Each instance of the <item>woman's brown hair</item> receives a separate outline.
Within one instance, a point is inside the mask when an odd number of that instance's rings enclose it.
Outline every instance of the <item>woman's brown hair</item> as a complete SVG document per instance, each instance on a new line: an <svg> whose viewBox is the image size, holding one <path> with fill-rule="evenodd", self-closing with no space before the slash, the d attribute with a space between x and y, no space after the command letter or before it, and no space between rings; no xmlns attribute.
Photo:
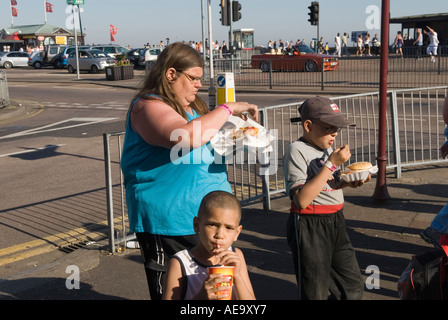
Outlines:
<svg viewBox="0 0 448 320"><path fill-rule="evenodd" d="M169 45L161 52L152 68L148 73L141 88L134 97L133 101L138 98L149 99L161 99L175 110L186 119L188 119L185 111L183 107L179 105L177 97L175 93L171 88L169 81L166 77L166 73L169 68L174 68L179 74L190 68L199 67L203 68L203 62L202 57L197 51L187 44L180 42L176 42ZM210 111L204 101L196 95L195 101L190 104L190 107L196 111L200 116L205 114Z"/></svg>

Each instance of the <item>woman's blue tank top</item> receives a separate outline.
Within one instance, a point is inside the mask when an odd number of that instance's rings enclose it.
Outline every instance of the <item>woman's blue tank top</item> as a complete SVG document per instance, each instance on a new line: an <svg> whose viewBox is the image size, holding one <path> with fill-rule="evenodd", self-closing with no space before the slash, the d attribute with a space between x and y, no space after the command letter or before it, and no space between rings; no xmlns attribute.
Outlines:
<svg viewBox="0 0 448 320"><path fill-rule="evenodd" d="M225 169L222 158L215 160L214 153L209 143L195 149L183 150L176 149L178 157L173 157L170 149L151 145L147 143L132 129L129 112L127 118L125 137L122 153L121 165L126 191L126 199L130 228L131 232L148 232L154 234L174 236L194 234L193 219L197 214L202 198L211 191L219 190L232 192ZM193 114L188 114L188 122L200 116L193 110Z"/></svg>

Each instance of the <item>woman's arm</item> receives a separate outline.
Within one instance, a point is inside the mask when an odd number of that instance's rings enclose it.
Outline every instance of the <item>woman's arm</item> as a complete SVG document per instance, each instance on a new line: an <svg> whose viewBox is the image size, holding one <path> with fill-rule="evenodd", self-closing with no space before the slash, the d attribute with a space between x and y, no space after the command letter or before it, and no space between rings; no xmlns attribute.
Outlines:
<svg viewBox="0 0 448 320"><path fill-rule="evenodd" d="M204 115L191 121L187 121L172 108L163 102L158 100L150 100L140 99L133 108L131 112L131 122L133 127L146 142L152 145L171 148L178 143L180 147L195 148L199 147L208 142L215 135L228 119L229 113L227 109L219 107ZM258 109L256 105L243 102L225 103L236 116L248 111L256 122L258 119Z"/></svg>

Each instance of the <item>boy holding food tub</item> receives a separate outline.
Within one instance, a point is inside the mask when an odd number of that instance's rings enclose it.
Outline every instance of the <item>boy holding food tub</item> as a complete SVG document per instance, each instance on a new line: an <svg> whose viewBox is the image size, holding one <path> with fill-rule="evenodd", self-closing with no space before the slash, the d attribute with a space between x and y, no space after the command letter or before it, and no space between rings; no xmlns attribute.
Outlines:
<svg viewBox="0 0 448 320"><path fill-rule="evenodd" d="M296 276L299 289L299 299L320 300L331 298L336 299L362 299L364 284L353 247L347 233L343 213L344 200L342 188L348 186L357 188L370 180L370 173L364 181L355 181L347 182L341 179L341 173L338 167L348 161L351 155L348 145L340 146L333 151L332 147L340 130L352 124L342 115L338 106L328 98L314 97L305 101L299 108L303 130L303 136L289 146L284 157L284 174L286 189L291 201L291 212L287 225L287 239L292 252ZM363 163L368 165L369 169L372 165L368 163Z"/></svg>

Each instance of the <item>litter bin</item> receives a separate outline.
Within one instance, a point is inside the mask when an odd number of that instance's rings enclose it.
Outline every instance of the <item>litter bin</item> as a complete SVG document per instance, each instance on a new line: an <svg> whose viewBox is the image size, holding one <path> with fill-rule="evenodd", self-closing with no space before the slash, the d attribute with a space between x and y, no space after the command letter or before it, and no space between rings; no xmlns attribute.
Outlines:
<svg viewBox="0 0 448 320"><path fill-rule="evenodd" d="M2 108L8 106L9 106L10 102L9 97L9 92L8 88L6 72L2 71L0 71L0 108Z"/></svg>

